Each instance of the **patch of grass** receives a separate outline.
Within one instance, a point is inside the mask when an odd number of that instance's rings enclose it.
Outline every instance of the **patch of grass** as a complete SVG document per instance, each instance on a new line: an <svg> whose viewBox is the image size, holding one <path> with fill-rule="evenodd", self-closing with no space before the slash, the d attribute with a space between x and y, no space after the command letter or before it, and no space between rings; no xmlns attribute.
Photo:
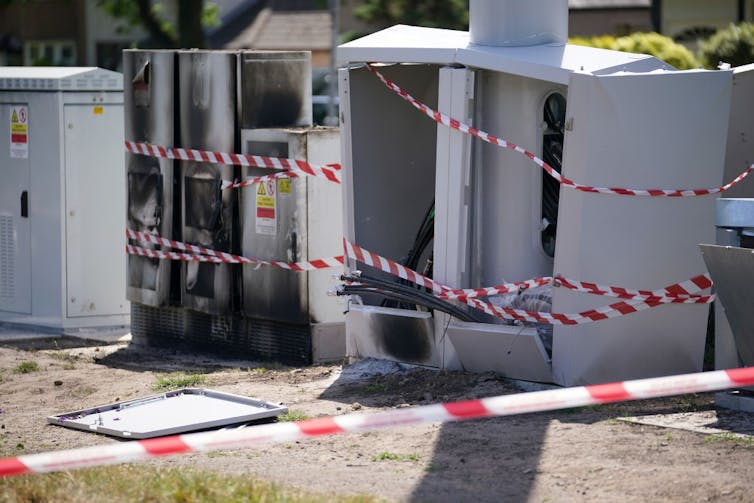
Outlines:
<svg viewBox="0 0 754 503"><path fill-rule="evenodd" d="M72 363L67 363L62 366L63 371L64 370L75 370L76 368L76 366Z"/></svg>
<svg viewBox="0 0 754 503"><path fill-rule="evenodd" d="M364 386L363 390L367 393L380 393L384 392L388 390L388 386L386 384L382 383L375 383Z"/></svg>
<svg viewBox="0 0 754 503"><path fill-rule="evenodd" d="M152 386L155 391L164 391L181 388L198 386L206 383L206 376L198 373L191 373L175 372L158 377L156 381Z"/></svg>
<svg viewBox="0 0 754 503"><path fill-rule="evenodd" d="M371 461L407 461L416 462L420 460L420 456L417 454L400 454L391 452L383 451L376 455L372 456Z"/></svg>
<svg viewBox="0 0 754 503"><path fill-rule="evenodd" d="M40 370L38 363L34 361L24 361L14 368L14 372L19 373L28 373L35 372Z"/></svg>
<svg viewBox="0 0 754 503"><path fill-rule="evenodd" d="M746 435L741 435L730 432L723 432L725 433L713 434L708 436L704 441L708 443L715 442L731 442L746 445L754 445L754 437Z"/></svg>
<svg viewBox="0 0 754 503"><path fill-rule="evenodd" d="M303 420L310 419L311 417L301 411L295 410L290 410L285 413L278 416L277 419L278 422L293 422Z"/></svg>
<svg viewBox="0 0 754 503"><path fill-rule="evenodd" d="M370 496L340 497L329 495L308 493L250 479L244 476L226 476L214 473L193 471L182 468L161 468L135 464L80 470L71 472L13 477L0 479L0 500L10 502L61 501L76 503L86 503L103 500L103 495L108 495L106 500L118 502L141 501L195 503L203 502L256 503L323 503L332 501L339 503L370 503L378 501Z"/></svg>

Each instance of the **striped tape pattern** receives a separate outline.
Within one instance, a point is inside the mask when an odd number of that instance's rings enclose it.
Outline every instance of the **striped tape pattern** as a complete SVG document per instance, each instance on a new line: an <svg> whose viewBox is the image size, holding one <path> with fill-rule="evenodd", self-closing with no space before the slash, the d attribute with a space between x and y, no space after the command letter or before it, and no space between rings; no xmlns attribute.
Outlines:
<svg viewBox="0 0 754 503"><path fill-rule="evenodd" d="M433 109L412 96L382 74L373 65L369 64L365 66L389 89L398 95L418 110L440 124L478 138L483 141L504 148L513 150L529 159L562 185L584 192L628 196L663 197L687 197L702 196L724 192L744 179L754 168L754 163L733 180L721 187L698 189L643 189L596 187L580 184L569 179L558 172L542 159L532 153L517 145L483 131Z"/></svg>
<svg viewBox="0 0 754 503"><path fill-rule="evenodd" d="M498 293L508 293L540 284L546 284L552 278L543 278L482 289L454 290L393 261L362 248L344 239L344 246L346 257L360 262L406 280L418 286L429 289L439 297L458 300L489 315L509 320L533 323L557 325L574 325L594 322L631 314L666 304L708 304L714 300L714 295L695 295L699 292L712 286L712 282L707 275L701 275L681 283L675 284L655 291L633 290L581 282L559 277L557 279L565 286L591 294L622 297L629 300L624 300L594 309L572 314L537 312L492 305L477 298L479 293L494 291Z"/></svg>
<svg viewBox="0 0 754 503"><path fill-rule="evenodd" d="M283 262L249 258L224 252L220 252L199 246L173 240L150 234L126 229L126 235L129 239L170 248L181 251L176 252L157 250L126 244L126 250L127 254L159 259L221 263L238 263L245 264L266 265L293 271L308 271L343 266L343 256L339 256L300 262Z"/></svg>
<svg viewBox="0 0 754 503"><path fill-rule="evenodd" d="M206 163L232 165L283 170L287 172L287 175L279 174L236 182L227 182L223 184L223 188L237 188L257 183L261 179L286 176L291 177L302 175L322 178L335 183L341 183L339 172L341 168L339 164L331 164L324 166L319 166L295 159L220 152L181 148L175 148L153 145L148 143L125 141L126 150L134 154L177 160L201 162Z"/></svg>
<svg viewBox="0 0 754 503"><path fill-rule="evenodd" d="M370 413L350 414L285 423L277 423L240 429L212 431L20 456L0 459L0 476L5 477L31 473L42 473L139 461L165 456L196 452L250 447L262 444L290 442L318 436L349 432L354 433L429 423L442 423L488 417L513 415L625 401L713 391L754 385L754 367L654 378L533 392Z"/></svg>

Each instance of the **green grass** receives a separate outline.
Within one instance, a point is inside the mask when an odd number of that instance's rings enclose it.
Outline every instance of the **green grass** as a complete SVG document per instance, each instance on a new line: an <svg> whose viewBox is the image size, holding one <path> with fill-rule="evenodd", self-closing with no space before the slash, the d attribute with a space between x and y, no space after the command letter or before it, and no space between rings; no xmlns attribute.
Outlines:
<svg viewBox="0 0 754 503"><path fill-rule="evenodd" d="M363 390L367 393L381 393L387 391L388 388L386 384L382 383L375 383L364 386Z"/></svg>
<svg viewBox="0 0 754 503"><path fill-rule="evenodd" d="M371 461L407 461L416 462L420 460L420 456L417 454L401 454L390 452L384 451L376 455L372 456Z"/></svg>
<svg viewBox="0 0 754 503"><path fill-rule="evenodd" d="M205 375L194 373L175 372L158 377L156 381L153 385L153 389L157 391L164 391L188 387L192 387L205 384L207 380Z"/></svg>
<svg viewBox="0 0 754 503"><path fill-rule="evenodd" d="M14 368L14 372L19 373L28 373L35 372L41 369L40 368L37 362L31 361L24 361Z"/></svg>
<svg viewBox="0 0 754 503"><path fill-rule="evenodd" d="M286 413L282 414L277 417L277 422L291 422L303 420L310 419L310 416L301 411L295 410L290 410Z"/></svg>
<svg viewBox="0 0 754 503"><path fill-rule="evenodd" d="M227 476L178 468L162 469L145 465L123 465L41 475L29 475L0 479L0 503L41 502L48 501L77 503L88 503L105 499L111 503L146 501L154 503L196 503L205 502L254 503L323 503L331 501L341 503L369 503L377 500L368 496L342 497L309 493L288 489L264 482L251 480L245 476Z"/></svg>
<svg viewBox="0 0 754 503"><path fill-rule="evenodd" d="M731 442L739 444L748 445L754 445L754 437L746 435L740 435L730 432L723 432L725 433L713 434L708 436L704 441L708 443L713 442Z"/></svg>

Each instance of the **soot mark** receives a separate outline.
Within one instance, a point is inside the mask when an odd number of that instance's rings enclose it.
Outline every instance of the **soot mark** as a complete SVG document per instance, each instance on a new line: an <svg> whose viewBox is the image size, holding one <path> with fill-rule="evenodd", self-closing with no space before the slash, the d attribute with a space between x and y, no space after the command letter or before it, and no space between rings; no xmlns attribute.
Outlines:
<svg viewBox="0 0 754 503"><path fill-rule="evenodd" d="M393 357L400 361L413 362L425 362L431 355L430 334L428 334L423 324L407 322L407 320L384 316L372 320L370 324L371 332L375 334L383 350Z"/></svg>

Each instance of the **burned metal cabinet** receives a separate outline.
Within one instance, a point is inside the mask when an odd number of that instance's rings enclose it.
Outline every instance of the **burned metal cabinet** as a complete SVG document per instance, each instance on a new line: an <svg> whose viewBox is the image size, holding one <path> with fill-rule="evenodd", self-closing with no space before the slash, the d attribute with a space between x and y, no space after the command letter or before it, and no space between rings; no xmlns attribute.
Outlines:
<svg viewBox="0 0 754 503"><path fill-rule="evenodd" d="M307 158L307 136L282 129L268 129L311 125L311 56L308 52L244 51L239 54L239 103L241 131L241 153L273 157L295 157L303 160ZM239 190L241 246L242 254L249 257L287 262L305 260L307 238L305 181L302 187L295 179L273 180ZM309 319L305 293L307 276L272 267L257 268L247 264L242 271L243 292L242 313L246 316L297 324L307 324ZM243 167L241 175L245 178L269 175L274 171L263 168Z"/></svg>
<svg viewBox="0 0 754 503"><path fill-rule="evenodd" d="M143 142L165 147L172 147L175 143L175 88L176 52L166 50L124 50L123 55L125 119L125 137L126 141ZM174 211L174 160L145 156L126 152L127 182L127 225L129 229L172 239ZM128 259L127 276L127 297L130 301L144 305L157 307L169 305L172 261L130 255ZM157 245L138 243L142 247L157 247Z"/></svg>
<svg viewBox="0 0 754 503"><path fill-rule="evenodd" d="M228 51L212 51L191 50L178 52L179 72L180 147L225 152L236 152L236 53ZM220 251L232 251L234 219L234 192L221 189L223 180L236 179L234 166L181 160L180 167L182 237L185 242ZM181 302L184 307L213 315L230 314L232 307L232 267L228 264L189 262L183 264L181 276Z"/></svg>
<svg viewBox="0 0 754 503"><path fill-rule="evenodd" d="M239 102L241 133L241 153L273 157L293 158L315 164L337 163L339 156L339 135L336 129L311 127L311 56L309 52L245 51L239 54ZM239 226L241 251L244 256L273 261L298 262L342 254L340 187L326 181L300 177L272 180L239 190ZM325 296L332 285L331 270L296 272L273 267L256 267L251 263L242 266L242 294L241 313L250 325L250 337L264 343L271 355L299 352L316 361L341 358L344 351L339 342L343 339L342 307L337 299ZM242 167L242 178L268 175L274 171L262 168Z"/></svg>
<svg viewBox="0 0 754 503"><path fill-rule="evenodd" d="M240 227L242 252L244 256L284 262L299 262L336 256L342 253L341 187L337 184L307 177L272 180L242 189L240 195ZM292 271L269 266L257 267L252 264L243 264L242 315L248 318L251 327L263 322L273 333L269 343L277 351L294 351L296 345L314 361L341 359L345 351L344 342L343 307L340 299L325 295L333 286L332 270ZM259 129L242 131L242 152L279 157L288 157L320 165L337 161L340 147L338 130L331 128L297 128L293 129ZM256 176L254 168L243 168L250 172L247 176Z"/></svg>

